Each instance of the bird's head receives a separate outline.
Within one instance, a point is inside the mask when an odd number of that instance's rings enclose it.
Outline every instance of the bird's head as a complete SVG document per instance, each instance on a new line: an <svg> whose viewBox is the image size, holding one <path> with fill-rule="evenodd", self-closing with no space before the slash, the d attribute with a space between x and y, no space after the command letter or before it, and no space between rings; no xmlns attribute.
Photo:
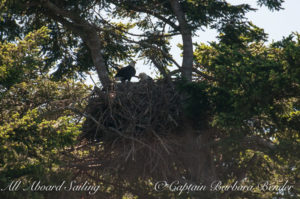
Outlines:
<svg viewBox="0 0 300 199"><path fill-rule="evenodd" d="M131 61L129 64L130 66L135 67L136 61Z"/></svg>

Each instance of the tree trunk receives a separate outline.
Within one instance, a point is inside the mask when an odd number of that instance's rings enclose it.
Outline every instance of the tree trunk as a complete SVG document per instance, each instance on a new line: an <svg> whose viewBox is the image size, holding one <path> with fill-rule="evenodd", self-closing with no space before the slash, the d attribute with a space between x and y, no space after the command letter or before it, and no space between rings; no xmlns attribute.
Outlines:
<svg viewBox="0 0 300 199"><path fill-rule="evenodd" d="M95 30L91 29L90 31L86 33L86 37L87 38L83 37L82 38L85 42L89 48L91 53L92 59L94 64L99 78L102 84L105 89L108 89L111 81L109 77L107 69L105 65L104 59L101 53L102 47L101 42L99 36Z"/></svg>
<svg viewBox="0 0 300 199"><path fill-rule="evenodd" d="M103 88L109 88L110 83L111 81L105 64L104 59L101 53L102 48L101 41L96 28L92 26L89 22L81 18L75 13L69 11L63 10L51 2L47 0L43 0L43 7L47 10L49 10L45 12L46 15L54 20L58 21L68 29L74 33L81 37L81 38L87 45L90 50L93 62L97 72L99 79L102 84Z"/></svg>
<svg viewBox="0 0 300 199"><path fill-rule="evenodd" d="M191 30L185 18L184 13L180 4L177 0L170 0L171 5L174 13L179 23L180 32L182 36L183 46L183 53L182 70L182 74L184 78L188 81L192 81L192 76L193 56L193 51L192 34Z"/></svg>

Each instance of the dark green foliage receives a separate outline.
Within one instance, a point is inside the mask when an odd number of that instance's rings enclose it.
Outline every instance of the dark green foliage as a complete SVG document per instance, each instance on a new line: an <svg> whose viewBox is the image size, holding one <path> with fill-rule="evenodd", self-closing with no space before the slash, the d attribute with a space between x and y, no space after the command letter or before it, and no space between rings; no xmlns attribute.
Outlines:
<svg viewBox="0 0 300 199"><path fill-rule="evenodd" d="M0 95L0 183L1 189L7 187L13 180L21 180L24 187L29 185L35 180L41 180L47 183L54 183L49 180L49 176L62 172L59 167L64 162L61 152L74 145L81 127L81 117L74 114L67 109L68 105L73 104L74 107L80 108L80 101L86 94L86 87L82 84L69 80L55 82L51 81L43 67L44 59L40 55L39 45L47 44L49 30L44 27L32 33L29 33L23 40L19 40L16 44L5 42L0 44L1 67L0 80L1 87ZM41 198L41 194L33 192L22 192L6 192L0 192L0 198Z"/></svg>
<svg viewBox="0 0 300 199"><path fill-rule="evenodd" d="M282 9L282 6L281 6L284 1L285 0L258 0L257 3L258 1L258 5L263 6L263 5L267 6L270 10L278 10Z"/></svg>
<svg viewBox="0 0 300 199"><path fill-rule="evenodd" d="M211 115L214 111L212 106L213 106L212 102L210 100L209 85L205 82L194 83L190 83L182 81L182 82L177 83L179 91L185 96L182 100L182 104L186 115L188 116L190 120L196 123L199 127L204 129L208 127L208 122L210 119L212 115Z"/></svg>

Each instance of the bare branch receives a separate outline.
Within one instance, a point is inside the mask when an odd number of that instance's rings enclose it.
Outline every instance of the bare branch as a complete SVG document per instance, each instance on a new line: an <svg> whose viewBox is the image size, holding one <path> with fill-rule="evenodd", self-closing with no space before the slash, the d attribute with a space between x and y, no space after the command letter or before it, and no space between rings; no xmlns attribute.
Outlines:
<svg viewBox="0 0 300 199"><path fill-rule="evenodd" d="M243 144L251 148L259 147L266 148L270 150L272 150L276 149L276 145L269 140L267 140L261 137L256 135L251 135L253 136L248 136L243 139Z"/></svg>
<svg viewBox="0 0 300 199"><path fill-rule="evenodd" d="M203 72L198 70L195 68L192 69L193 71L194 72L208 80L216 81L217 80L213 77L208 75Z"/></svg>

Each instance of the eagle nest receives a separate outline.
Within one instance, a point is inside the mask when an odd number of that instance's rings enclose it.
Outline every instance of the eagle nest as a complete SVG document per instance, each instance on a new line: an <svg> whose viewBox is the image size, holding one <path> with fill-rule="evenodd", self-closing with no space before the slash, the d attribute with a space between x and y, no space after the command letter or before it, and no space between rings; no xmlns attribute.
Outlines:
<svg viewBox="0 0 300 199"><path fill-rule="evenodd" d="M210 153L200 144L201 140L191 122L183 116L182 95L169 83L162 81L146 81L135 83L123 83L115 85L114 91L107 92L103 91L94 92L87 107L86 114L86 120L83 126L82 142L89 143L84 145L85 150L91 151L83 161L89 172L93 167L96 172L101 172L101 176L106 170L110 174L115 171L118 177L122 176L127 180L130 178L135 179L142 176L159 179L163 178L168 179L186 175L200 178L202 174L198 172L199 168L206 162L201 154L205 156ZM188 167L190 170L183 169Z"/></svg>
<svg viewBox="0 0 300 199"><path fill-rule="evenodd" d="M152 137L156 135L167 135L173 132L175 128L177 128L181 120L182 114L180 96L174 87L164 82L158 82L146 81L144 82L116 84L114 91L107 92L103 91L94 92L90 99L87 109L87 118L84 127L84 137L90 140L96 140L105 142L114 141L121 137Z"/></svg>

